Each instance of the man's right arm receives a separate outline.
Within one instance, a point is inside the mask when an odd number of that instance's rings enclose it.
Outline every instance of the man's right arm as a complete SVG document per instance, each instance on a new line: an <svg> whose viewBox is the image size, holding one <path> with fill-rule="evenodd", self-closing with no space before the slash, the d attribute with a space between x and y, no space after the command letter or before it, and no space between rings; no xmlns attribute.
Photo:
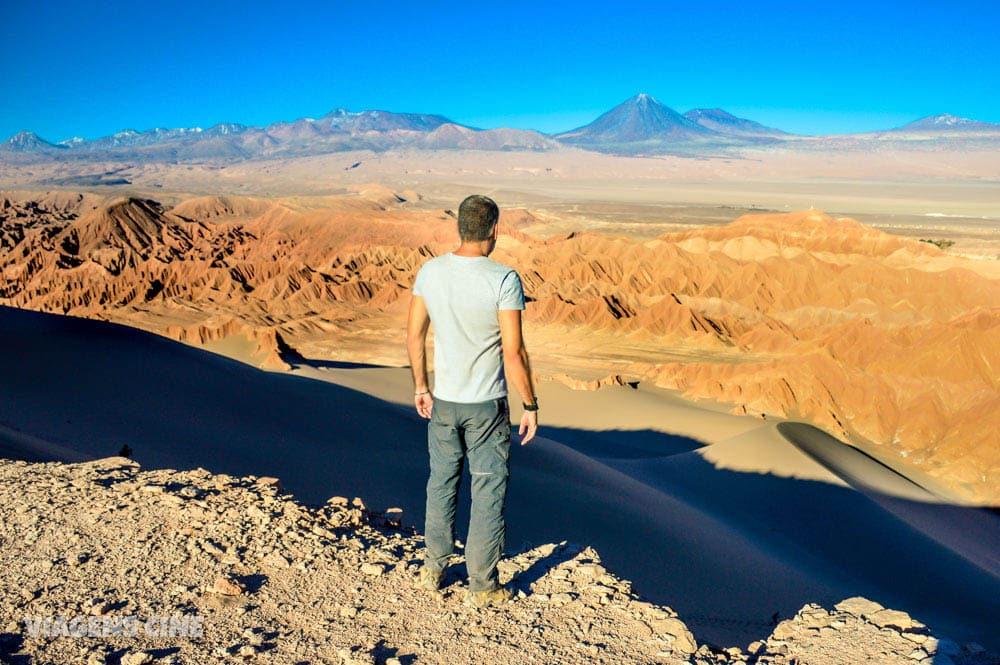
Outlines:
<svg viewBox="0 0 1000 665"><path fill-rule="evenodd" d="M430 325L430 319L424 300L421 296L414 294L411 298L407 327L407 345L415 389L414 396L416 409L423 418L430 418L433 405L433 397L429 388L428 381L426 355L426 340Z"/></svg>
<svg viewBox="0 0 1000 665"><path fill-rule="evenodd" d="M536 404L536 398L531 375L529 358L523 339L521 317L521 310L499 310L498 317L500 326L503 357L508 378L520 394L525 404ZM538 426L537 411L525 411L520 423L519 434L523 436L520 445L525 445L534 438Z"/></svg>

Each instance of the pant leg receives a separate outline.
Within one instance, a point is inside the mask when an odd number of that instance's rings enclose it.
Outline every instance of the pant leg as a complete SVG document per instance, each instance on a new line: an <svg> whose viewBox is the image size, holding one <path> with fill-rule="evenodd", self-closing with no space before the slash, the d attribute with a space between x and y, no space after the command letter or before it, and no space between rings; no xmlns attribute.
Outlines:
<svg viewBox="0 0 1000 665"><path fill-rule="evenodd" d="M447 565L449 557L454 553L456 506L464 459L464 449L460 431L456 422L456 405L435 399L428 428L428 444L430 464L430 476L426 487L425 556L425 565L441 571Z"/></svg>
<svg viewBox="0 0 1000 665"><path fill-rule="evenodd" d="M511 432L507 399L502 398L476 405L469 405L467 417L463 422L471 480L472 503L469 533L466 545L466 557L471 591L491 590L498 586L497 565L505 547L505 504L509 474L509 455Z"/></svg>

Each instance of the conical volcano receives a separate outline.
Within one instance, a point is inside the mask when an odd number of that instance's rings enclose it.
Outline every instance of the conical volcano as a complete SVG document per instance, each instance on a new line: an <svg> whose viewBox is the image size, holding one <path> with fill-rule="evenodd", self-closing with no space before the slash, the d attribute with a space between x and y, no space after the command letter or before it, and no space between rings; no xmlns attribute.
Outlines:
<svg viewBox="0 0 1000 665"><path fill-rule="evenodd" d="M623 144L640 144L652 142L679 143L704 140L715 136L714 132L685 117L644 92L631 98L602 115L590 124L559 135L555 138L563 142L597 149L618 147Z"/></svg>

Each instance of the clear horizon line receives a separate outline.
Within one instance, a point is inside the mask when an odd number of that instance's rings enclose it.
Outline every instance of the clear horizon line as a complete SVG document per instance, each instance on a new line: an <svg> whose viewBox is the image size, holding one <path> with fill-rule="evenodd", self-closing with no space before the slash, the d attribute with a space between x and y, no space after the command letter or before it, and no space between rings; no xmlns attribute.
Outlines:
<svg viewBox="0 0 1000 665"><path fill-rule="evenodd" d="M20 134L29 133L53 145L59 145L77 138L87 141L94 141L128 131L144 133L159 129L169 131L173 130L206 131L216 126L228 124L240 125L249 129L264 129L276 124L303 121L318 120L338 110L356 114L375 112L397 114L436 116L443 118L449 123L480 131L496 129L511 129L533 131L551 137L586 126L605 113L645 93L640 93L608 109L596 113L591 120L581 125L573 123L564 129L546 131L530 126L517 126L516 122L511 124L480 122L475 118L464 121L456 120L446 114L420 111L391 111L384 109L374 108L352 111L338 105L321 116L304 115L290 120L279 119L263 124L249 124L232 120L221 120L204 127L204 123L191 126L170 126L156 125L140 130L134 125L122 127L110 133L102 134L89 138L74 133L64 139L51 141L32 129L21 129L3 140L9 140ZM825 132L791 131L774 124L748 117L754 114L741 115L740 111L733 113L720 106L698 106L679 113L683 114L695 110L722 110L742 119L760 123L771 128L783 131L792 136L814 137L865 134L890 131L920 120L943 116L950 116L990 124L1000 124L992 121L965 117L946 112L915 116L901 125L871 129L842 130ZM536 116L541 114L528 113L524 116ZM781 110L785 112L796 112L796 110ZM568 115L554 113L550 116ZM646 95L659 102L653 95ZM519 116L507 115L512 119ZM665 104L670 110L676 110Z"/></svg>

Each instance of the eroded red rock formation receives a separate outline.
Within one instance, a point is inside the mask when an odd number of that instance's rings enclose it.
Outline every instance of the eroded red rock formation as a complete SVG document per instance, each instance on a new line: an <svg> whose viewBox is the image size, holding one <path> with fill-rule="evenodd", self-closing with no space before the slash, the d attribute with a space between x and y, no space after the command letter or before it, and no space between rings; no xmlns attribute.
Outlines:
<svg viewBox="0 0 1000 665"><path fill-rule="evenodd" d="M560 352L590 364L595 373L575 378L552 360L544 373L597 389L593 376L622 375L734 405L737 412L807 419L839 436L877 445L886 454L935 476L968 500L1000 506L1000 458L995 434L1000 428L1000 274L994 265L946 255L937 247L894 236L813 210L780 215L747 215L728 225L665 235L648 242L587 232L539 240L522 231L534 221L529 211L504 211L496 258L519 269L530 301L526 317L536 340L557 342ZM240 334L258 343L255 353L268 367L283 368L282 345L305 352L352 340L353 351L371 349L404 360L400 338L410 285L417 269L428 257L451 250L456 239L452 214L408 206L415 197L369 185L356 196L276 200L212 197L187 200L171 208L139 198L102 202L89 194L0 198L0 301L14 306L118 321L198 344Z"/></svg>

